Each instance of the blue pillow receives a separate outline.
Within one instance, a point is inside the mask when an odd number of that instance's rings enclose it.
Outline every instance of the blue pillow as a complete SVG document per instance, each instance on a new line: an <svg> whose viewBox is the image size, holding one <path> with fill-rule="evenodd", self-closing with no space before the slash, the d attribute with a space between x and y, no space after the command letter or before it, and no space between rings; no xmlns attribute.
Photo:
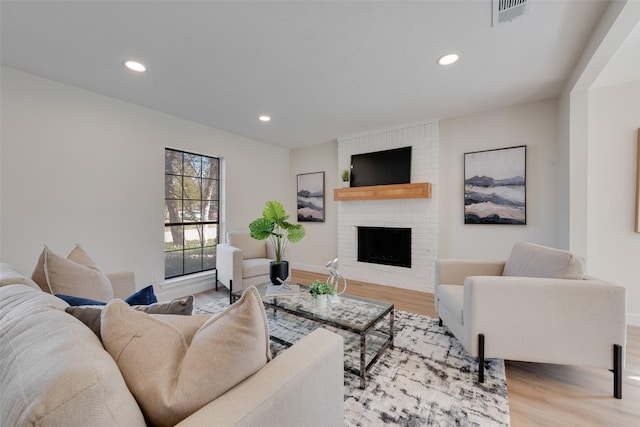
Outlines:
<svg viewBox="0 0 640 427"><path fill-rule="evenodd" d="M154 293L153 286L149 285L126 298L124 301L130 305L148 305L159 302L158 301ZM106 305L106 302L97 301L92 299L80 297L58 294L54 295L63 300L72 306L91 305L99 305L101 306Z"/></svg>

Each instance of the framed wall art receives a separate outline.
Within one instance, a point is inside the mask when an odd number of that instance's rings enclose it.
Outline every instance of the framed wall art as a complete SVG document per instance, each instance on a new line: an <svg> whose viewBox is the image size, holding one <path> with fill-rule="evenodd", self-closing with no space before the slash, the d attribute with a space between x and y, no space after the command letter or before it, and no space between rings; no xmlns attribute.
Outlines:
<svg viewBox="0 0 640 427"><path fill-rule="evenodd" d="M325 205L324 172L314 172L316 173L297 174L297 220L300 222L325 222Z"/></svg>
<svg viewBox="0 0 640 427"><path fill-rule="evenodd" d="M526 224L526 145L506 148L466 153L464 153L464 218L465 224L511 224L522 225Z"/></svg>

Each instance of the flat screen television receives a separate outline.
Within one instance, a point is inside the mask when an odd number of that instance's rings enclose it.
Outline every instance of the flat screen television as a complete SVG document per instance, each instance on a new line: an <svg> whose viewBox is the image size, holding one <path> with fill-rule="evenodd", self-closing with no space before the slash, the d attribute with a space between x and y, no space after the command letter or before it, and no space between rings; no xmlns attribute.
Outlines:
<svg viewBox="0 0 640 427"><path fill-rule="evenodd" d="M411 146L401 148L375 152L351 155L351 171L350 186L355 187L410 183L411 167Z"/></svg>

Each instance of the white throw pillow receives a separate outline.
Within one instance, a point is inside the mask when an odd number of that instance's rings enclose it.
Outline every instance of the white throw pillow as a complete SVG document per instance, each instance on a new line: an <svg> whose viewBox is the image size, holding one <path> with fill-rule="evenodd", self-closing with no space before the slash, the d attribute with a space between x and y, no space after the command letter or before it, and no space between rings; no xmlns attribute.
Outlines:
<svg viewBox="0 0 640 427"><path fill-rule="evenodd" d="M271 358L267 318L261 299L255 287L249 287L241 299L223 312L215 316L201 315L186 316L172 315L152 315L131 309L127 304L118 299L111 301L103 311L101 329L103 344L118 365L128 386L150 423L155 426L173 426L232 388L237 384L263 367Z"/></svg>

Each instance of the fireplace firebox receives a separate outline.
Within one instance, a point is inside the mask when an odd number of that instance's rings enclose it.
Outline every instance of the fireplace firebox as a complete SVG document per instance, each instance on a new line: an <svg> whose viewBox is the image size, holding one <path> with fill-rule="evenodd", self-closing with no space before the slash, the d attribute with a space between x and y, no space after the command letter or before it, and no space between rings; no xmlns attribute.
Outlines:
<svg viewBox="0 0 640 427"><path fill-rule="evenodd" d="M357 226L358 242L358 261L362 262L395 266L411 268L411 228L369 227Z"/></svg>

